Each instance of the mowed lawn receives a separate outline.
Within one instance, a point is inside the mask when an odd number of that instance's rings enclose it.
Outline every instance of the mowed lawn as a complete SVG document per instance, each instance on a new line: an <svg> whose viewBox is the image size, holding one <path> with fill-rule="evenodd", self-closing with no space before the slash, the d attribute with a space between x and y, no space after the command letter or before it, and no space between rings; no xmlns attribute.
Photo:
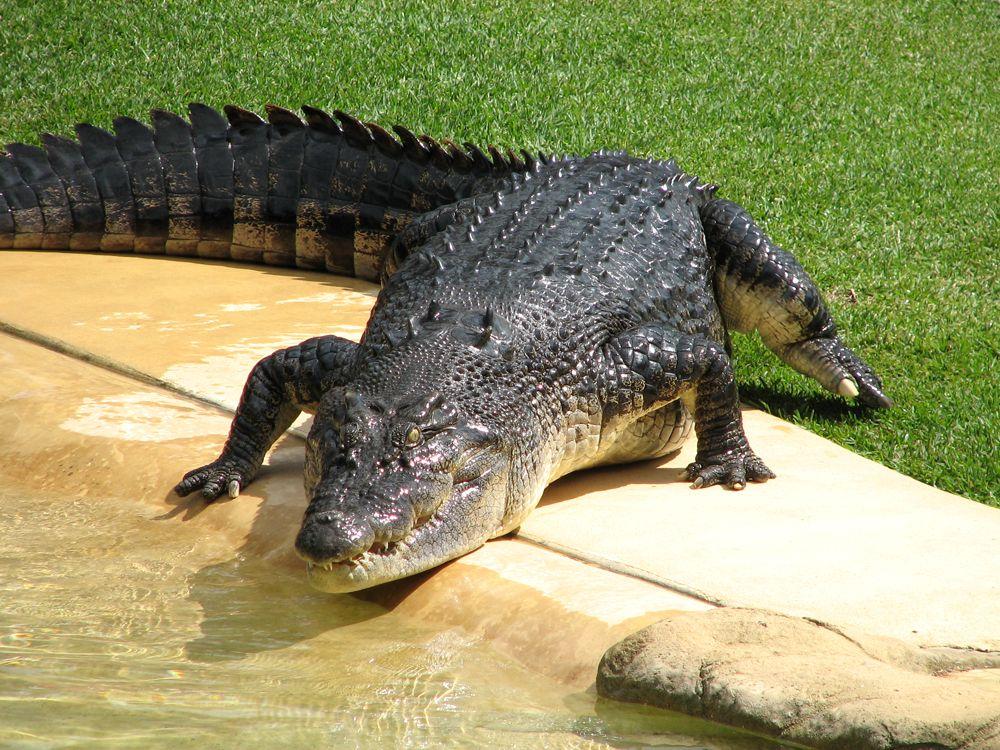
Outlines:
<svg viewBox="0 0 1000 750"><path fill-rule="evenodd" d="M879 0L828 2L517 2L223 2L219 0L119 3L12 0L0 7L0 139L35 142L41 130L65 133L81 119L107 127L116 114L144 115L151 106L183 111L187 102L236 103L260 111L266 102L339 108L383 124L402 123L431 135L565 152L624 147L637 154L676 157L684 168L722 185L721 195L744 203L779 243L796 253L826 294L847 341L881 373L897 407L882 414L849 407L783 366L755 338L736 341L737 369L745 398L875 460L935 486L1000 506L1000 380L998 331L1000 156L1000 15L994 2L887 2Z"/></svg>

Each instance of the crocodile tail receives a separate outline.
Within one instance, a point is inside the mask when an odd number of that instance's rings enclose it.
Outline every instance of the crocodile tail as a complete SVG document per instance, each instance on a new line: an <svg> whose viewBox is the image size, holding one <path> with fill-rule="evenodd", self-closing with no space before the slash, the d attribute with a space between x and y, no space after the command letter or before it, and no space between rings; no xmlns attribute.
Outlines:
<svg viewBox="0 0 1000 750"><path fill-rule="evenodd" d="M76 126L76 140L43 134L43 148L11 143L0 156L0 248L94 250L218 258L322 270L377 280L393 239L418 216L464 199L503 188L512 174L534 170L545 157L436 140L396 126L393 133L345 114L304 107L304 120L289 110L268 105L266 119L239 107L227 106L222 114L202 104L191 104L188 119L162 110L152 110L152 128L130 117L115 118L113 133L86 123Z"/></svg>

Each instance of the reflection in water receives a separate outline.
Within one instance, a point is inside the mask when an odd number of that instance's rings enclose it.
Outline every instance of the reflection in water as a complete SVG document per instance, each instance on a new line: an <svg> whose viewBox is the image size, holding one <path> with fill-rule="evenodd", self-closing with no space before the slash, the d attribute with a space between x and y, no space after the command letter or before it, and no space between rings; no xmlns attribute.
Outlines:
<svg viewBox="0 0 1000 750"><path fill-rule="evenodd" d="M0 490L0 745L5 748L75 748L280 747L284 750L325 747L451 747L556 748L643 747L760 749L778 745L682 717L596 699L591 692L578 692L521 668L462 630L424 625L350 596L330 596L309 590L300 575L271 564L241 558L203 566L191 560L205 560L197 526L142 519L86 497L73 501L41 496L24 497Z"/></svg>

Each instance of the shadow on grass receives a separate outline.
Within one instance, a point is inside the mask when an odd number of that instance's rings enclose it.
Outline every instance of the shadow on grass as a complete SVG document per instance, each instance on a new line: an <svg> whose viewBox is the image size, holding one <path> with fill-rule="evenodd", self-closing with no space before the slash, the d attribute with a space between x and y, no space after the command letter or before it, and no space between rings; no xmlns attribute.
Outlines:
<svg viewBox="0 0 1000 750"><path fill-rule="evenodd" d="M741 401L772 415L786 420L795 422L804 418L823 423L831 423L871 419L880 411L862 404L849 402L836 396L822 392L805 393L799 390L777 386L746 385L740 384L739 391Z"/></svg>

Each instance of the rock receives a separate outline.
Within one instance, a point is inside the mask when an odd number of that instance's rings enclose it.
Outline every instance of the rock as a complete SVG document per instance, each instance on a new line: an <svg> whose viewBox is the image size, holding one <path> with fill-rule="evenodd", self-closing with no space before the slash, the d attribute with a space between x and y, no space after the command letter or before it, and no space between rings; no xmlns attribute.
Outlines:
<svg viewBox="0 0 1000 750"><path fill-rule="evenodd" d="M1000 750L1000 653L946 648L917 648L894 639L846 631L827 624L756 609L722 608L705 612L679 613L638 631L610 648L601 660L597 680L598 692L605 697L659 706L819 748L834 750Z"/></svg>

